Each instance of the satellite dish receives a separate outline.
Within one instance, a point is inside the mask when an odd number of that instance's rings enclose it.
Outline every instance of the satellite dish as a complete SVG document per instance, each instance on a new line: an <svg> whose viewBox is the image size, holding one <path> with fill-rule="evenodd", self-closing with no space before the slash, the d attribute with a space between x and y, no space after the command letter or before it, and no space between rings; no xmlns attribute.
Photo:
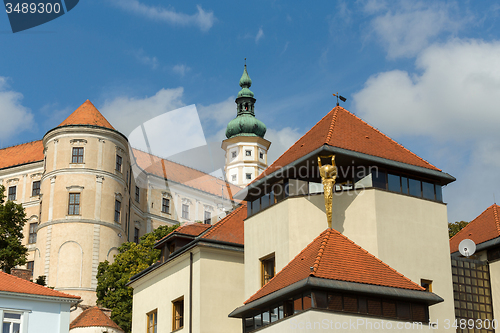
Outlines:
<svg viewBox="0 0 500 333"><path fill-rule="evenodd" d="M459 245L459 251L463 256L468 257L474 254L476 249L476 244L470 239L465 239L461 241Z"/></svg>

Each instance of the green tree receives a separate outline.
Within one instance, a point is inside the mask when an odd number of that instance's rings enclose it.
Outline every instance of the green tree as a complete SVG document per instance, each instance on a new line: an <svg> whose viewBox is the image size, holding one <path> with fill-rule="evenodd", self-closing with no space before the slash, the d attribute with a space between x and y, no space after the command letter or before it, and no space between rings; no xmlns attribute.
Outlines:
<svg viewBox="0 0 500 333"><path fill-rule="evenodd" d="M453 237L456 234L467 225L469 224L469 222L463 221L459 221L452 223L448 223L449 238Z"/></svg>
<svg viewBox="0 0 500 333"><path fill-rule="evenodd" d="M116 255L113 263L111 264L107 261L101 262L98 267L97 280L98 280L97 291L97 295L98 303L103 306L112 310L111 319L127 332L131 332L132 312L132 298L133 292L132 288L126 286L126 284L132 276L147 268L159 259L160 251L153 248L155 242L175 230L178 226L169 227L165 226L161 226L155 230L141 237L138 244L130 242L124 243L119 247L119 254Z"/></svg>
<svg viewBox="0 0 500 333"><path fill-rule="evenodd" d="M5 194L4 196L5 187L0 184L0 269L10 274L11 268L12 268L18 265L24 265L26 262L27 249L21 242L23 235L23 228L26 221L26 215L21 204L17 204L9 200L10 201L5 202Z"/></svg>

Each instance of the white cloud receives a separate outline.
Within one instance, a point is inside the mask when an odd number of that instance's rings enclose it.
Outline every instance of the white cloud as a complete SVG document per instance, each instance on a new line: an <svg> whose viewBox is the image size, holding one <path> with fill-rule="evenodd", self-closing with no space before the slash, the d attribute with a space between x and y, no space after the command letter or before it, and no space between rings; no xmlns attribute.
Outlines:
<svg viewBox="0 0 500 333"><path fill-rule="evenodd" d="M212 27L216 20L216 19L212 11L206 11L199 5L197 5L197 13L192 15L177 12L173 9L169 9L159 6L149 6L140 2L137 0L111 0L115 5L123 9L138 15L140 15L154 20L166 22L172 25L179 26L197 26L202 31L207 31Z"/></svg>
<svg viewBox="0 0 500 333"><path fill-rule="evenodd" d="M206 106L201 105L197 105L198 111L203 122L213 122L215 127L223 126L225 131L225 127L230 120L236 117L237 113L235 101L235 97L232 96L221 102L216 103Z"/></svg>
<svg viewBox="0 0 500 333"><path fill-rule="evenodd" d="M133 54L136 59L141 63L152 68L153 69L157 69L159 65L159 61L158 60L155 56L151 57L146 54L145 53L143 49L139 49L141 50L134 51Z"/></svg>
<svg viewBox="0 0 500 333"><path fill-rule="evenodd" d="M269 166L272 163L280 156L303 135L298 129L294 128L286 127L279 130L273 129L268 129L265 136L266 139L272 143L268 152L268 162Z"/></svg>
<svg viewBox="0 0 500 333"><path fill-rule="evenodd" d="M452 33L458 31L463 22L458 19L452 17L450 6L442 3L436 3L429 6L419 2L402 1L387 8L384 2L370 1L365 4L365 12L372 13L378 12L380 14L371 21L371 29L378 39L387 50L388 58L409 57L413 57L444 32Z"/></svg>
<svg viewBox="0 0 500 333"><path fill-rule="evenodd" d="M31 128L35 125L33 115L30 109L22 105L21 102L23 98L22 94L9 89L7 82L7 77L0 77L0 119L2 119L2 124L0 128L0 140L6 140L14 136L20 132Z"/></svg>
<svg viewBox="0 0 500 333"><path fill-rule="evenodd" d="M487 42L475 40L454 40L443 44L435 44L425 49L416 59L416 74L397 70L379 73L368 79L363 89L352 96L354 110L365 120L395 138L413 138L411 146L420 146L422 138L431 142L422 149L425 153L425 158L457 178L457 182L451 184L445 191L445 200L449 201L449 221L470 220L492 204L494 190L498 192L500 159L500 140L498 102L500 94L500 42Z"/></svg>
<svg viewBox="0 0 500 333"><path fill-rule="evenodd" d="M147 121L166 112L174 110L186 105L182 102L183 91L183 87L174 89L162 89L153 96L140 99L126 96L120 96L110 100L105 100L103 107L98 108L108 120L116 129L127 136L133 129Z"/></svg>
<svg viewBox="0 0 500 333"><path fill-rule="evenodd" d="M186 73L190 71L191 69L191 68L183 64L179 64L174 66L173 65L172 71L173 69L173 72L181 76L182 77L184 77Z"/></svg>
<svg viewBox="0 0 500 333"><path fill-rule="evenodd" d="M264 37L264 33L262 27L260 27L257 34L255 38L255 42L258 43L260 39L262 39Z"/></svg>

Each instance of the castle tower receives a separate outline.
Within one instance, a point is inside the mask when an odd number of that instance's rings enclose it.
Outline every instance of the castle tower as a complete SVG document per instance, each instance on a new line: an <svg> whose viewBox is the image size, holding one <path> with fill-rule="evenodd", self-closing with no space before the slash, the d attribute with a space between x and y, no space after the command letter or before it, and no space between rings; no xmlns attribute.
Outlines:
<svg viewBox="0 0 500 333"><path fill-rule="evenodd" d="M227 124L226 135L227 139L222 142L222 148L226 153L225 169L226 179L231 183L240 186L245 186L251 182L263 171L267 168L267 152L271 143L264 138L266 131L266 126L259 120L255 117L254 106L256 100L253 92L249 89L252 83L245 64L244 71L239 83L241 89L235 101L237 105L237 116Z"/></svg>
<svg viewBox="0 0 500 333"><path fill-rule="evenodd" d="M99 262L107 260L111 262L119 247L127 238L127 231L130 227L130 160L127 138L113 127L88 100L58 126L47 132L43 138L44 156L44 172L41 178L41 216L37 234L34 276L45 275L47 279L47 285L64 292L82 297L84 305L95 305L97 281L96 275Z"/></svg>

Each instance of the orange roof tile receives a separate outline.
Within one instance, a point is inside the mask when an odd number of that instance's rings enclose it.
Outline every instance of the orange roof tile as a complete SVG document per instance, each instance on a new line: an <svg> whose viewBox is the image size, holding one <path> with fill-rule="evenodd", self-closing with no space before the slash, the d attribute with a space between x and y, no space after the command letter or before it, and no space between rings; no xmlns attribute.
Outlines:
<svg viewBox="0 0 500 333"><path fill-rule="evenodd" d="M89 100L87 100L79 107L57 127L68 125L90 125L108 128L114 130L114 128Z"/></svg>
<svg viewBox="0 0 500 333"><path fill-rule="evenodd" d="M426 290L399 273L334 229L327 229L316 238L272 279L245 302L246 304L293 284L310 276L327 279L407 289L422 291Z"/></svg>
<svg viewBox="0 0 500 333"><path fill-rule="evenodd" d="M233 185L229 185L222 180L201 171L176 163L136 149L132 149L136 162L139 167L147 172L162 178L218 196L224 195L225 198L231 198L232 200L234 194L241 190L241 188Z"/></svg>
<svg viewBox="0 0 500 333"><path fill-rule="evenodd" d="M383 158L429 169L442 171L402 146L384 134L345 109L339 106L334 108L283 154L256 179L257 180L289 164L322 146L327 145Z"/></svg>
<svg viewBox="0 0 500 333"><path fill-rule="evenodd" d="M185 223L181 226L175 229L172 233L176 233L185 234L193 236L197 236L204 232L206 230L212 226L210 224L206 224L195 222L191 222L189 223Z"/></svg>
<svg viewBox="0 0 500 333"><path fill-rule="evenodd" d="M477 245L500 236L500 208L497 204L493 204L484 211L477 217L450 239L450 249L451 253L458 251L458 247L460 242L465 239L472 239Z"/></svg>
<svg viewBox="0 0 500 333"><path fill-rule="evenodd" d="M247 205L242 205L236 209L220 221L218 222L201 237L203 239L209 239L244 245L244 220L247 216Z"/></svg>
<svg viewBox="0 0 500 333"><path fill-rule="evenodd" d="M80 299L80 296L76 296L60 292L37 284L14 276L0 271L0 291L24 294L37 295L44 296L65 298L69 298L77 300Z"/></svg>
<svg viewBox="0 0 500 333"><path fill-rule="evenodd" d="M43 145L42 140L37 140L39 141L35 141L14 146L2 149L0 149L0 169L6 168L33 162L43 161L44 157L43 150Z"/></svg>
<svg viewBox="0 0 500 333"><path fill-rule="evenodd" d="M76 318L72 321L70 325L70 329L81 327L108 327L124 331L114 322L96 306L88 309L84 311Z"/></svg>

